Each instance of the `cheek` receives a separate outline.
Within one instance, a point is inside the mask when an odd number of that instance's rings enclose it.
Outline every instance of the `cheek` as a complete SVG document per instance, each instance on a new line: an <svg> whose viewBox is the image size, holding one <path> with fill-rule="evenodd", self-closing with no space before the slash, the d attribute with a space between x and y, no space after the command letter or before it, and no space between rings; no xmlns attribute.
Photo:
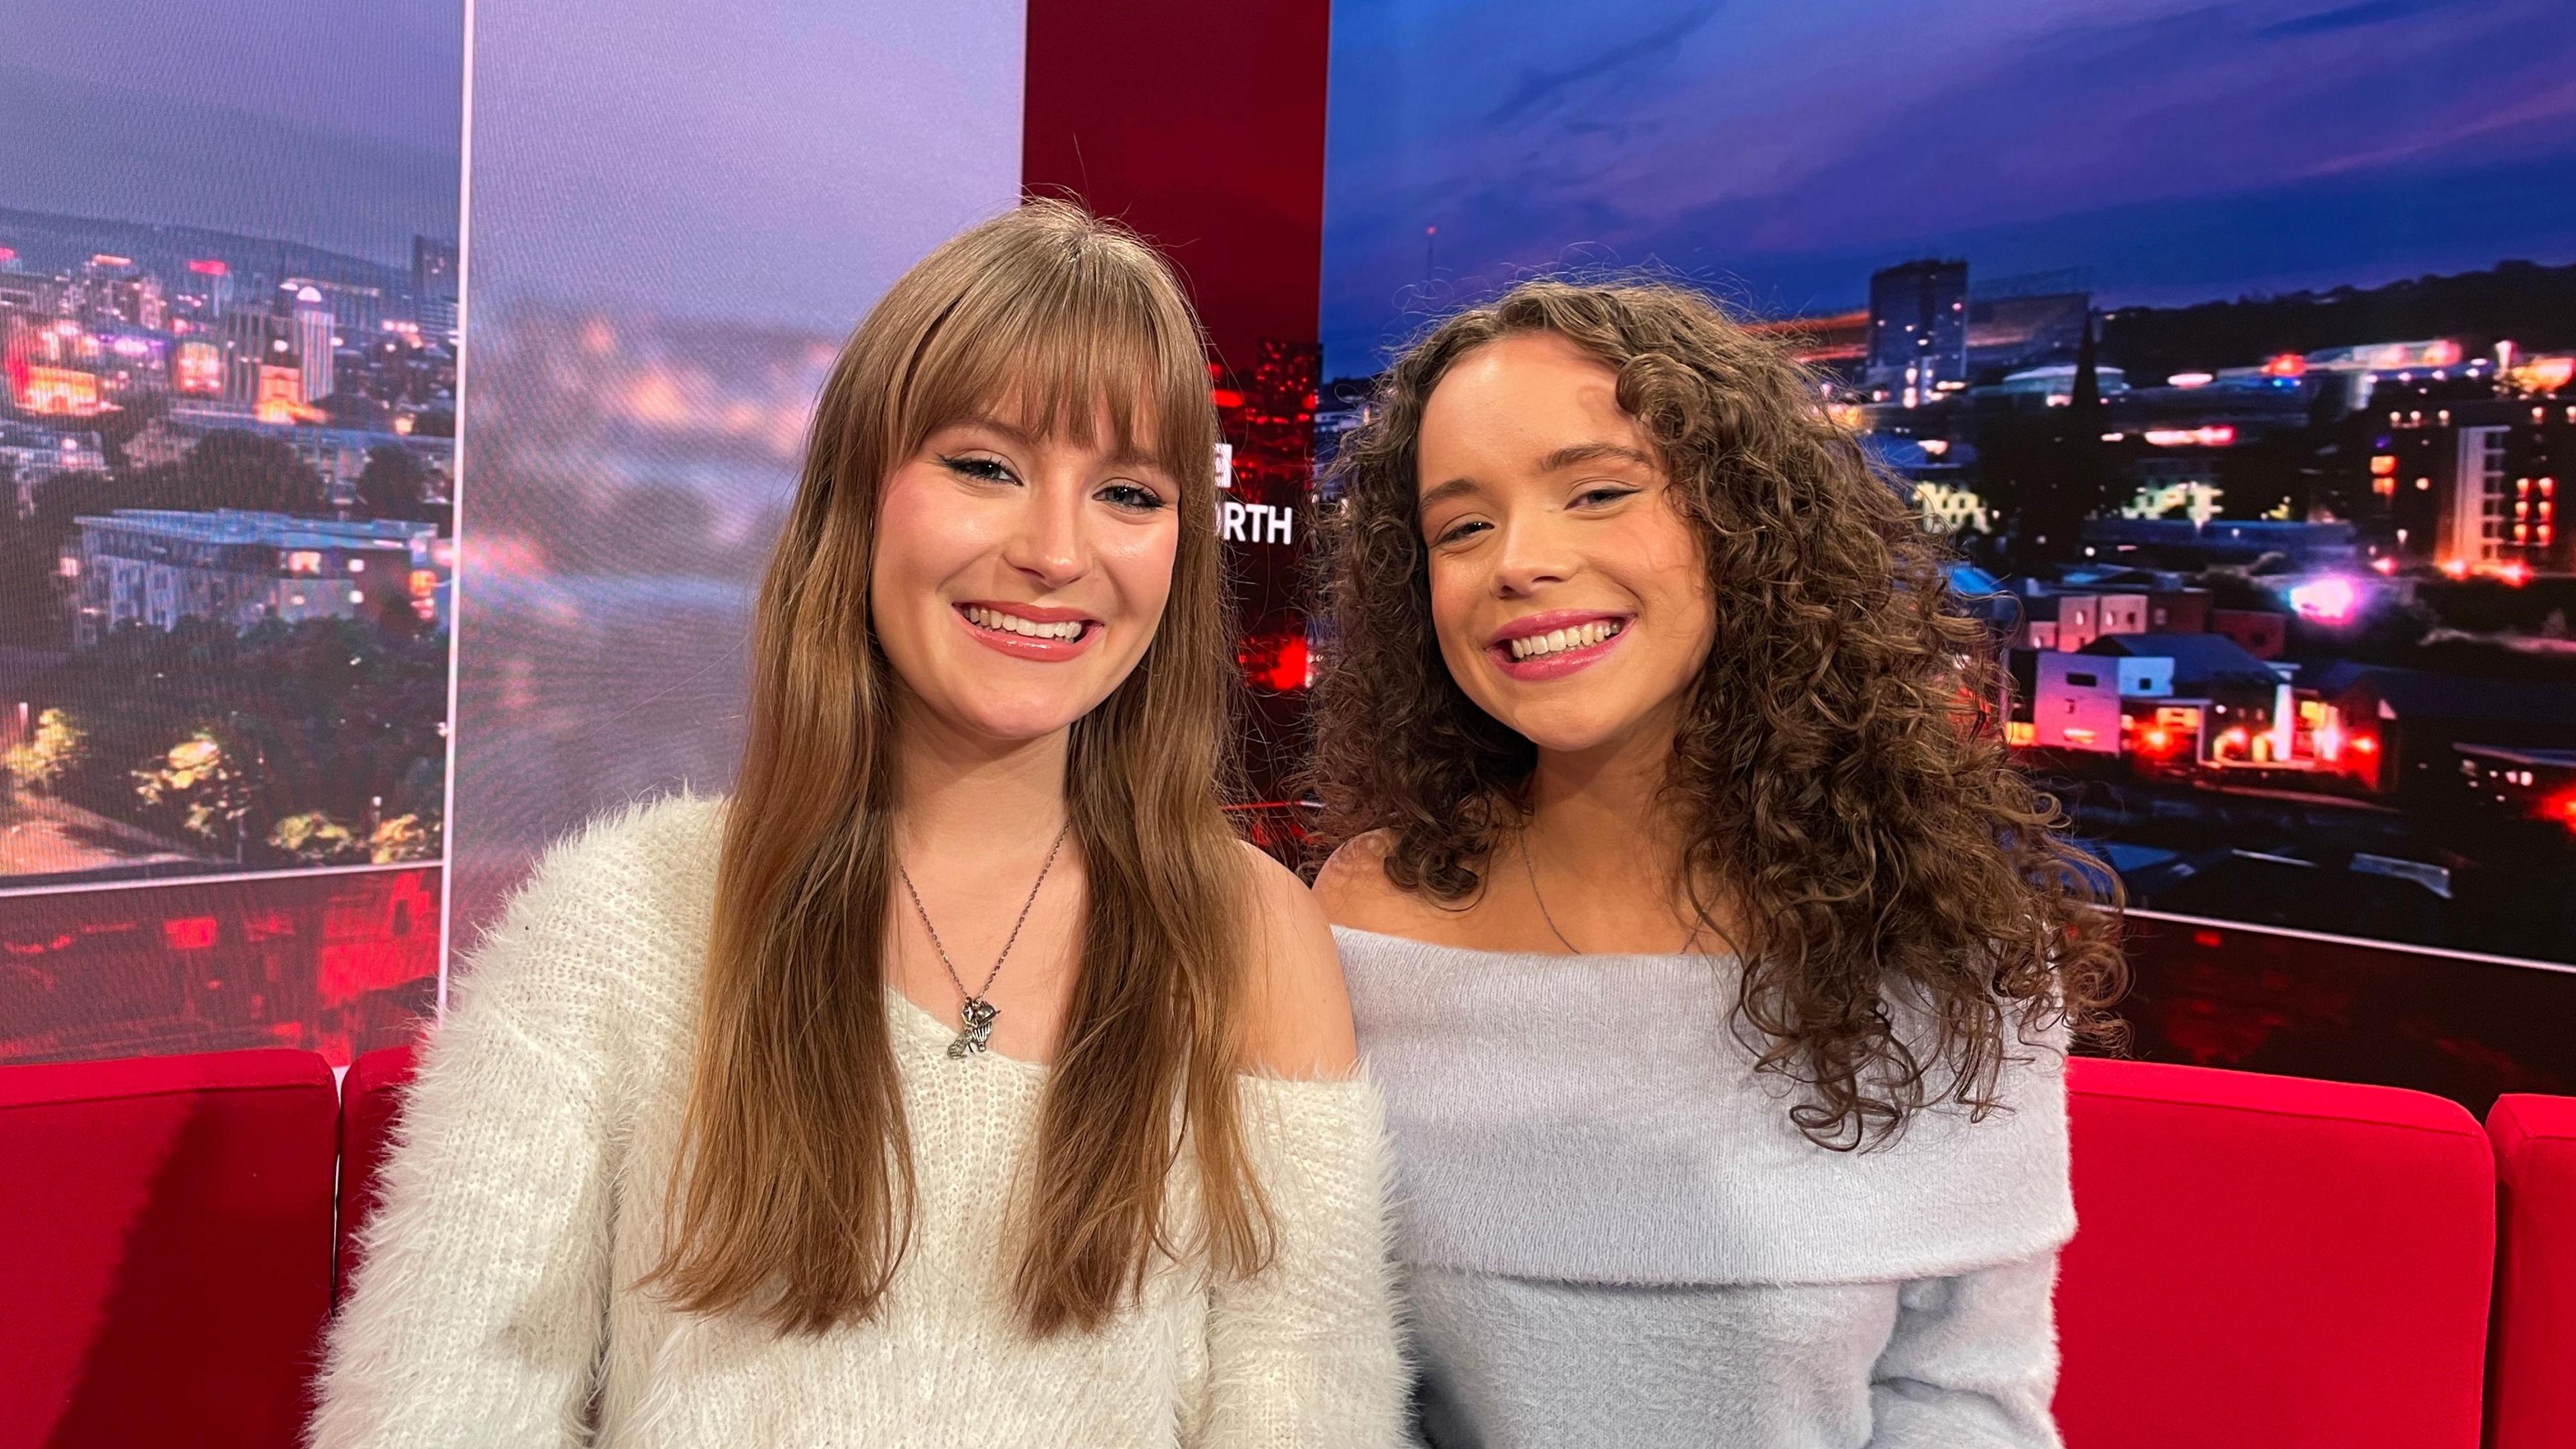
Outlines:
<svg viewBox="0 0 2576 1449"><path fill-rule="evenodd" d="M1429 562L1427 578L1432 624L1444 655L1455 658L1477 652L1473 623L1475 608L1488 591L1481 571L1468 564L1435 556Z"/></svg>
<svg viewBox="0 0 2576 1449"><path fill-rule="evenodd" d="M889 588L918 588L936 584L989 548L990 542L981 536L979 511L955 506L952 489L941 488L910 465L889 477L881 495L872 544L872 595L882 603Z"/></svg>
<svg viewBox="0 0 2576 1449"><path fill-rule="evenodd" d="M1634 527L1623 530L1607 557L1618 559L1617 570L1632 591L1656 613L1691 623L1685 630L1667 630L1665 636L1703 653L1713 641L1715 629L1714 605L1705 557L1696 532L1685 519L1661 507L1637 518Z"/></svg>
<svg viewBox="0 0 2576 1449"><path fill-rule="evenodd" d="M1132 619L1158 620L1169 598L1177 558L1179 535L1178 508L1165 508L1148 526L1114 526L1099 543L1097 557L1112 587L1117 605Z"/></svg>

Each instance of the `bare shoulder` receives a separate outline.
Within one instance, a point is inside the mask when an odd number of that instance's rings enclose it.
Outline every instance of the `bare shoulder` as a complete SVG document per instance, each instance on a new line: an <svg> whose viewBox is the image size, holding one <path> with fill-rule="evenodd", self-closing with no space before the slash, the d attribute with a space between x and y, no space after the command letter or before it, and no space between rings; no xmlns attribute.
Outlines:
<svg viewBox="0 0 2576 1449"><path fill-rule="evenodd" d="M1432 939L1457 912L1442 908L1397 885L1387 875L1384 864L1394 842L1391 832L1380 830L1357 836L1338 847L1319 872L1312 892L1331 925L1384 934Z"/></svg>
<svg viewBox="0 0 2576 1449"><path fill-rule="evenodd" d="M1245 843L1248 885L1247 926L1251 980L1246 999L1245 1063L1249 1069L1268 1075L1301 1078L1346 1075L1357 1063L1356 1037L1346 987L1325 912L1297 876L1255 847Z"/></svg>

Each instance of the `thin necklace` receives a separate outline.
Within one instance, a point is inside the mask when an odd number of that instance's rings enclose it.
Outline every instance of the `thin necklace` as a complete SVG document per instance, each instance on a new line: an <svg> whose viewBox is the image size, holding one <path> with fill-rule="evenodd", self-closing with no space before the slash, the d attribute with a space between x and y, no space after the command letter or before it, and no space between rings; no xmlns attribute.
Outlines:
<svg viewBox="0 0 2576 1449"><path fill-rule="evenodd" d="M1554 920L1541 892L1535 870L1533 853L1529 847L1529 838L1525 829L1518 842L1533 896L1550 931L1570 954L1587 954L1567 938ZM1678 954L1689 954L1698 939L1705 920L1704 915L1699 923L1695 923L1682 945Z"/></svg>
<svg viewBox="0 0 2576 1449"><path fill-rule="evenodd" d="M1005 962L1070 829L1069 818L1058 834L1005 943L980 988L970 994L964 986L907 871L898 861L898 874L946 972L961 995L961 1033L946 1050L952 1060L987 1052L989 1035L999 1012L986 997Z"/></svg>

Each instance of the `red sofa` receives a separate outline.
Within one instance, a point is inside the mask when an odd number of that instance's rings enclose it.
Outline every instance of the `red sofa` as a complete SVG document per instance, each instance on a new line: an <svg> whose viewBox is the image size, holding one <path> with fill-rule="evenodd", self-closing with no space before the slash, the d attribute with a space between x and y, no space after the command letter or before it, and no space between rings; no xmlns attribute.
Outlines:
<svg viewBox="0 0 2576 1449"><path fill-rule="evenodd" d="M2080 1233L2065 1255L2057 1302L2066 1364L2056 1407L2071 1449L2276 1449L2363 1444L2383 1449L2472 1449L2479 1442L2491 1283L2495 1288L2492 1449L2576 1447L2570 1344L2576 1342L2576 1099L2509 1098L2497 1105L2493 1140L2456 1104L2413 1092L2134 1063L2078 1061L2070 1083ZM361 1057L336 1104L320 1058L290 1051L0 1070L0 1164L0 1221L0 1342L0 1449L68 1449L160 1443L267 1449L291 1446L338 1259L345 1269L412 1060L409 1049ZM2495 1247L2499 1171L2506 1217L2501 1277ZM333 1151L342 1159L335 1241Z"/></svg>
<svg viewBox="0 0 2576 1449"><path fill-rule="evenodd" d="M334 1307L346 1292L356 1260L356 1234L376 1205L378 1179L391 1143L402 1092L415 1068L416 1048L405 1046L362 1054L343 1079L338 1142L341 1164L338 1188L338 1232L335 1242Z"/></svg>
<svg viewBox="0 0 2576 1449"><path fill-rule="evenodd" d="M2456 1103L2417 1092L2151 1064L2083 1060L2072 1066L2070 1114L2079 1233L2064 1255L2057 1302L2064 1362L2056 1412L2072 1449L2134 1449L2179 1445L2285 1449L2357 1445L2476 1449L2495 1226L2493 1155L2478 1122Z"/></svg>
<svg viewBox="0 0 2576 1449"><path fill-rule="evenodd" d="M150 1445L200 1445L226 1449L288 1449L298 1442L313 1349L329 1309L337 1094L329 1065L310 1051L264 1050L195 1056L0 1068L0 1449L129 1449Z"/></svg>
<svg viewBox="0 0 2576 1449"><path fill-rule="evenodd" d="M2501 1231L2488 1414L2491 1449L2576 1449L2576 1099L2510 1094L2499 1099L2488 1117L2500 1185Z"/></svg>

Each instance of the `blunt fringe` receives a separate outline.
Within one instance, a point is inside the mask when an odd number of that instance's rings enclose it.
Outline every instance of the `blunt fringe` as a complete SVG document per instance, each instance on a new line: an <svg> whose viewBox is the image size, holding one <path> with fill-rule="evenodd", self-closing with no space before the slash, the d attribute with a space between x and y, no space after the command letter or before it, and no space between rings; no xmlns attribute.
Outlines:
<svg viewBox="0 0 2576 1449"><path fill-rule="evenodd" d="M1089 881L1078 977L1019 1204L1011 1294L1033 1334L1094 1329L1138 1293L1158 1261L1203 1253L1215 1272L1248 1275L1269 1260L1272 1224L1236 1118L1247 862L1220 808L1230 668L1213 508L1215 423L1199 326L1170 268L1130 232L1042 199L949 240L897 281L842 348L818 399L798 493L757 605L747 740L723 838L694 1075L671 1192L673 1231L649 1282L693 1312L750 1311L786 1334L875 1318L910 1243L917 1201L912 1155L885 1010L897 762L892 725L898 682L873 638L868 603L881 483L938 429L979 413L1089 444L1101 420L1181 482L1174 584L1154 643L1110 698L1072 728L1066 806ZM1199 1224L1184 1234L1166 1204L1179 1165L1195 1169Z"/></svg>

